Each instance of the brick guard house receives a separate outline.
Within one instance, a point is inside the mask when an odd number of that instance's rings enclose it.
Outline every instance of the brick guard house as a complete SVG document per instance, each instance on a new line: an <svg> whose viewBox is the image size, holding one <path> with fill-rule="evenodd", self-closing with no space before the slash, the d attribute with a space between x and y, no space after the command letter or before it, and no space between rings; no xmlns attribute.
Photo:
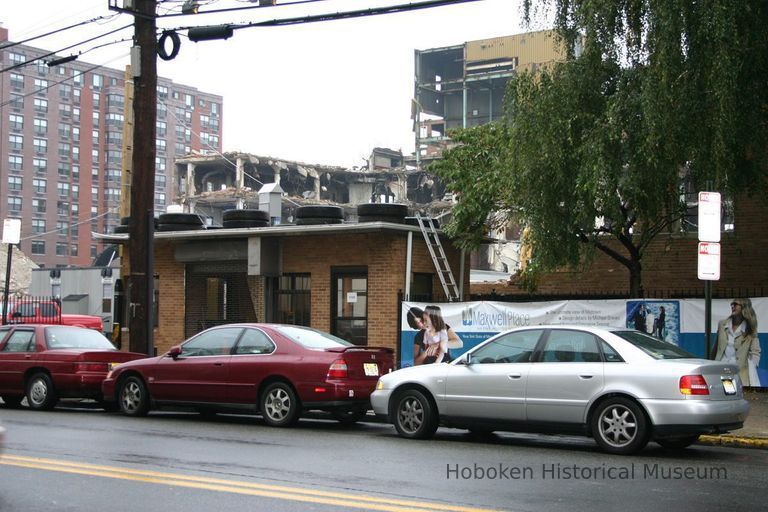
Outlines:
<svg viewBox="0 0 768 512"><path fill-rule="evenodd" d="M406 274L410 272L410 299L444 301L439 278L419 227L387 222L365 222L328 225L278 225L260 228L206 229L192 231L156 232L154 236L154 260L156 309L155 350L160 355L174 345L210 326L236 322L273 322L305 325L334 334L359 345L382 346L397 350L399 333L399 301L406 285ZM461 290L469 290L469 268L461 251L441 236L443 248ZM128 234L99 235L103 241L122 244L123 277L129 275ZM123 331L122 347L128 347L128 329Z"/></svg>

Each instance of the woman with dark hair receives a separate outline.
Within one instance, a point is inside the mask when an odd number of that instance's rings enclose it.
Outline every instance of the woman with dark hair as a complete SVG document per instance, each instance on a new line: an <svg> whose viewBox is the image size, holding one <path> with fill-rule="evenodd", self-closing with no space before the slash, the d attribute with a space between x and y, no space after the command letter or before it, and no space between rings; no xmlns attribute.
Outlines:
<svg viewBox="0 0 768 512"><path fill-rule="evenodd" d="M407 312L406 317L408 325L413 329L418 331L414 340L414 345L413 364L418 365L423 364L425 359L427 356L424 345L424 340L425 328L423 322L424 311L420 308L413 306Z"/></svg>
<svg viewBox="0 0 768 512"><path fill-rule="evenodd" d="M750 299L734 299L731 303L731 315L718 323L716 360L737 364L740 369L739 375L744 386L760 386L760 382L754 382L756 375L756 370L750 371L750 364L755 370L759 362L761 350L758 335L757 317L752 306Z"/></svg>
<svg viewBox="0 0 768 512"><path fill-rule="evenodd" d="M423 317L424 321L423 324L425 328L424 341L425 351L427 355L423 364L446 362L448 361L448 338L447 327L442 317L441 311L439 307L430 305L425 309Z"/></svg>

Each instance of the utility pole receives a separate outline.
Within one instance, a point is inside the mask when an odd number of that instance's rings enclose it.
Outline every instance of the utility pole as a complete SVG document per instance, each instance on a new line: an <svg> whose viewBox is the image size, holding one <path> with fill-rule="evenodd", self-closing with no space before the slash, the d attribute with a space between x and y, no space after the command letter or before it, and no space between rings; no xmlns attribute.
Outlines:
<svg viewBox="0 0 768 512"><path fill-rule="evenodd" d="M134 78L134 95L132 103L134 120L132 166L130 197L131 215L129 248L130 252L129 288L130 304L128 311L129 347L131 351L154 355L154 320L153 316L154 278L153 244L154 228L154 178L157 98L156 33L156 14L157 0L134 0L135 45L132 54L132 67Z"/></svg>

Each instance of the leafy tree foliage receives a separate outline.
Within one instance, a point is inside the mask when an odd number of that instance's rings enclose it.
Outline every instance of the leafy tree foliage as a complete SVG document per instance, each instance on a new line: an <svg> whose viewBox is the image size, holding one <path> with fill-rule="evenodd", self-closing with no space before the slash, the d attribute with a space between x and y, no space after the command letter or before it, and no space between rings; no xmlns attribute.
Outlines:
<svg viewBox="0 0 768 512"><path fill-rule="evenodd" d="M642 296L642 256L651 241L685 213L679 190L682 174L688 174L700 189L705 183L732 196L765 185L768 107L764 92L768 83L768 40L763 30L768 12L768 1L687 0L526 0L525 6L551 4L556 10L556 24L571 59L533 73L521 73L510 82L506 102L507 118L502 122L451 133L457 143L433 169L460 198L449 231L468 247L476 246L489 225L500 220L489 213L499 210L529 226L534 259L526 269L527 284L535 283L538 273L566 264L575 265L599 249L628 268L630 296Z"/></svg>

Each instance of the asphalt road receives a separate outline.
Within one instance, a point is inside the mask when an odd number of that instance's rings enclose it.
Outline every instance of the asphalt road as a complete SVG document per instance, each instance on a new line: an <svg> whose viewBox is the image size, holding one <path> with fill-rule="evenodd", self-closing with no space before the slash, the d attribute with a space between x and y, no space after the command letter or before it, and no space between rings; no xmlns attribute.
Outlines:
<svg viewBox="0 0 768 512"><path fill-rule="evenodd" d="M591 440L584 438L505 434L480 439L458 430L440 429L434 441L410 441L397 438L393 427L372 422L345 428L330 420L304 420L294 429L275 429L265 426L259 417L221 415L209 420L188 413L154 413L147 418L135 419L96 410L60 408L52 412L0 409L0 420L7 429L5 452L0 460L0 511L205 511L209 510L288 511L372 510L451 511L488 510L537 511L727 510L738 505L740 510L761 510L765 504L762 490L768 483L768 451L698 446L674 454L652 444L637 457L620 457L601 454Z"/></svg>

